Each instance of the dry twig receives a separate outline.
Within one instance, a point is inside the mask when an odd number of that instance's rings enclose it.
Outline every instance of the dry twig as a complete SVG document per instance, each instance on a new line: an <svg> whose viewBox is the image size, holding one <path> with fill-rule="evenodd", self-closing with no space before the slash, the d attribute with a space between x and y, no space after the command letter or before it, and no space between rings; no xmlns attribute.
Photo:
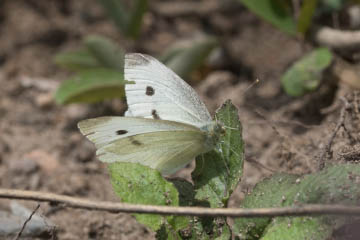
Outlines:
<svg viewBox="0 0 360 240"><path fill-rule="evenodd" d="M339 98L343 101L344 105L341 110L339 119L329 139L320 156L318 168L318 170L322 170L325 166L325 159L326 155L331 155L331 148L334 140L337 134L341 127L343 127L345 130L346 128L344 124L345 120L345 115L346 111L350 108L350 105L348 101L343 97L341 98Z"/></svg>
<svg viewBox="0 0 360 240"><path fill-rule="evenodd" d="M174 1L168 2L161 2L155 5L152 10L162 16L172 17L187 16L187 15L204 16L210 14L220 9L221 7L221 3L220 5L218 1L212 1L206 0L206 4L205 5L205 1L184 1L172 2Z"/></svg>
<svg viewBox="0 0 360 240"><path fill-rule="evenodd" d="M354 101L353 99L354 107L354 111L357 117L359 118L360 113L359 110L360 112L359 101L358 96L360 92L357 90L356 89L353 93Z"/></svg>
<svg viewBox="0 0 360 240"><path fill-rule="evenodd" d="M245 161L246 161L252 164L256 165L256 166L266 170L272 173L274 173L279 172L271 168L266 166L260 162L249 156L247 156L246 158L245 156Z"/></svg>
<svg viewBox="0 0 360 240"><path fill-rule="evenodd" d="M325 46L336 49L353 50L360 50L360 31L348 31L335 29L328 27L326 27L316 28L313 35L314 39L319 45L324 46Z"/></svg>
<svg viewBox="0 0 360 240"><path fill-rule="evenodd" d="M50 193L31 191L4 189L0 189L0 198L16 199L37 201L44 202L61 203L71 208L75 208L91 210L104 211L115 213L143 213L165 215L207 216L218 217L222 216L233 217L264 217L287 216L321 215L347 215L360 216L360 207L354 206L332 205L306 205L294 207L270 208L256 208L252 209L232 208L215 208L193 207L179 207L161 206L134 204L108 202L104 201L95 201Z"/></svg>

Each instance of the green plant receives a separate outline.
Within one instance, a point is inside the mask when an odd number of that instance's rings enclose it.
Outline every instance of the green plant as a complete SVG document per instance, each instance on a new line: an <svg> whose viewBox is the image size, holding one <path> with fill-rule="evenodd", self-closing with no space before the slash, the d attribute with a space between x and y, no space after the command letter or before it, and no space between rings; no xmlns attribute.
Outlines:
<svg viewBox="0 0 360 240"><path fill-rule="evenodd" d="M120 32L124 34L128 37L137 38L140 32L143 16L147 9L148 4L147 0L139 0L131 1L127 2L122 0L97 0L101 4L108 15L114 22ZM132 6L127 6L132 3Z"/></svg>
<svg viewBox="0 0 360 240"><path fill-rule="evenodd" d="M177 179L168 181L163 178L158 171L149 168L138 164L124 163L115 163L109 164L109 169L112 183L115 193L125 202L159 205L182 206L193 206L226 207L229 197L234 190L242 175L244 150L243 142L241 136L241 125L238 118L238 114L237 110L230 102L226 102L216 113L216 118L227 126L226 134L222 137L220 148L199 156L196 160L196 168L192 174L194 185L184 180ZM216 238L227 239L231 237L231 232L225 218L208 218L186 217L171 216L165 217L156 215L144 214L135 214L137 220L157 232L159 239L173 239L186 238L187 233L193 239L212 239Z"/></svg>
<svg viewBox="0 0 360 240"><path fill-rule="evenodd" d="M314 16L325 11L337 11L345 5L345 1L339 0L306 0L302 1L299 7L293 5L294 2L290 1L282 0L261 0L257 1L247 0L239 0L250 10L260 17L269 22L281 30L291 35L301 34L304 35L306 34L313 24Z"/></svg>
<svg viewBox="0 0 360 240"><path fill-rule="evenodd" d="M186 46L182 46L176 43L168 48L160 57L160 60L181 77L185 79L188 78L190 73L202 65L214 49L218 46L218 42L215 38L211 37L204 37L203 39L190 41Z"/></svg>
<svg viewBox="0 0 360 240"><path fill-rule="evenodd" d="M291 9L291 1L286 1L260 0L256 1L250 0L240 0L247 8L265 20L269 22L281 30L289 34L294 35L296 34L296 26Z"/></svg>
<svg viewBox="0 0 360 240"><path fill-rule="evenodd" d="M286 70L281 79L283 88L288 95L293 96L301 96L308 92L314 91L319 85L323 77L323 74L327 68L331 65L333 59L332 54L329 49L325 48L319 48L314 50L300 59L295 62L291 67Z"/></svg>
<svg viewBox="0 0 360 240"><path fill-rule="evenodd" d="M76 72L74 77L62 83L55 95L55 99L58 104L66 104L78 102L97 102L109 98L124 97L124 85L126 82L123 76L124 54L125 51L110 40L101 36L87 36L84 41L84 48L80 50L71 52L58 54L55 58L55 62L60 65ZM127 37L135 38L139 35L141 28L143 16L146 12L148 3L147 0L140 0L132 1L130 4L120 0L97 0L107 13L109 17L113 20L119 31Z"/></svg>
<svg viewBox="0 0 360 240"><path fill-rule="evenodd" d="M124 85L126 82L124 79L123 69L124 63L124 51L113 42L105 38L98 36L89 36L83 41L86 48L79 51L59 54L56 56L55 61L59 65L75 71L76 75L68 80L64 81L57 90L55 95L55 99L58 104L67 104L77 102L97 102L108 98L123 97L124 95Z"/></svg>
<svg viewBox="0 0 360 240"><path fill-rule="evenodd" d="M131 203L174 206L197 206L213 208L227 208L229 198L243 175L244 151L244 145L241 135L241 125L239 121L237 109L228 101L216 112L216 118L227 126L226 133L222 138L220 147L208 153L196 157L196 167L192 174L193 184L183 179L166 179L157 171L141 165L132 163L109 163L109 168L112 185L115 192L124 202ZM227 223L226 218L221 217L213 218L174 216L163 216L148 214L134 214L137 220L157 233L157 239L231 239L232 234L238 239L260 239L264 240L283 239L306 239L311 236L315 239L328 239L336 228L346 223L346 217L323 216L240 218L236 220L231 228ZM258 183L251 193L246 195L240 207L245 208L253 208L297 206L303 204L356 204L360 198L360 189L358 185L360 177L360 166L356 164L341 164L330 166L319 172L303 176L280 173Z"/></svg>
<svg viewBox="0 0 360 240"><path fill-rule="evenodd" d="M342 164L326 168L319 172L304 176L298 176L286 174L277 174L257 184L252 193L246 197L240 207L245 208L268 207L276 207L295 206L303 204L345 204L354 205L360 200L360 189L357 184L360 178L360 166L357 164ZM276 239L305 239L310 238L319 240L324 239L329 239L336 225L338 227L345 223L346 217L322 216L307 216L305 217L289 217L265 218L243 219L236 219L233 227L234 233L239 239L265 239L269 240Z"/></svg>

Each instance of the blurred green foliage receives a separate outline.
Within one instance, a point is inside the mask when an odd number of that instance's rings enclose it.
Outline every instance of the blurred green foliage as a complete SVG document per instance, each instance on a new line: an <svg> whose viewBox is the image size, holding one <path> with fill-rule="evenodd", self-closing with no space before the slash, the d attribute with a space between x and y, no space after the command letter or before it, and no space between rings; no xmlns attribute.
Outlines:
<svg viewBox="0 0 360 240"><path fill-rule="evenodd" d="M119 0L97 0L102 5L108 16L112 19L119 30L123 34L128 37L137 38L139 34L141 29L142 21L143 17L146 12L148 4L147 0L135 0L131 1Z"/></svg>
<svg viewBox="0 0 360 240"><path fill-rule="evenodd" d="M191 41L187 46L178 46L177 44L169 47L161 57L160 55L160 60L181 77L181 78L186 79L188 78L190 73L201 66L206 60L214 49L218 46L218 42L215 38L211 37L204 37L203 39Z"/></svg>
<svg viewBox="0 0 360 240"><path fill-rule="evenodd" d="M265 20L269 22L281 30L289 34L294 35L296 34L296 23L293 16L291 9L291 1L281 0L240 0L248 9Z"/></svg>
<svg viewBox="0 0 360 240"><path fill-rule="evenodd" d="M304 35L308 30L310 27L312 22L312 18L316 10L317 4L318 4L318 0L304 0L302 5L301 8L300 14L298 18L297 25L297 32L298 32Z"/></svg>
<svg viewBox="0 0 360 240"><path fill-rule="evenodd" d="M348 3L352 2L359 3L360 1L342 0L311 0L297 1L301 6L293 6L294 2L286 0L238 0L250 10L263 19L269 22L281 30L291 35L301 34L305 35L308 31L313 23L312 22L314 16L319 14L340 11Z"/></svg>
<svg viewBox="0 0 360 240"><path fill-rule="evenodd" d="M313 45L312 41L308 41L308 37L313 30L320 28L324 21L322 17L327 16L332 16L330 21L334 21L334 13L338 13L343 10L351 4L359 4L360 0L308 0L298 1L276 0L260 0L256 1L248 0L239 0L251 11L260 17L269 22L279 29L293 36L297 36L299 41L306 41ZM288 95L298 97L317 89L321 81L325 69L330 66L333 59L333 55L329 49L325 49L321 47L315 50L311 53L298 59L283 75L281 79L283 88Z"/></svg>
<svg viewBox="0 0 360 240"><path fill-rule="evenodd" d="M295 62L284 74L281 79L282 85L286 93L291 96L301 96L307 93L315 90L319 85L324 75L326 69L331 65L333 58L332 54L330 50L326 48L319 48L314 50Z"/></svg>
<svg viewBox="0 0 360 240"><path fill-rule="evenodd" d="M57 90L55 94L55 99L58 104L66 104L80 102L98 102L108 98L123 97L124 95L124 86L126 82L124 79L124 51L113 42L101 36L89 36L83 41L86 48L79 51L58 54L55 58L55 62L61 66L63 66L76 72L75 76L63 82Z"/></svg>

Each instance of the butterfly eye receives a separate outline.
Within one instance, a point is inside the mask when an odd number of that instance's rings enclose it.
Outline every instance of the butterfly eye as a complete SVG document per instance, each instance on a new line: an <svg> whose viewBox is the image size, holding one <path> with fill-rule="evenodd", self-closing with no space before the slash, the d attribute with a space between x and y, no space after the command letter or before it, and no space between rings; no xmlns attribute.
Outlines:
<svg viewBox="0 0 360 240"><path fill-rule="evenodd" d="M224 126L221 126L220 130L220 134L223 136L224 134L225 136L226 130Z"/></svg>

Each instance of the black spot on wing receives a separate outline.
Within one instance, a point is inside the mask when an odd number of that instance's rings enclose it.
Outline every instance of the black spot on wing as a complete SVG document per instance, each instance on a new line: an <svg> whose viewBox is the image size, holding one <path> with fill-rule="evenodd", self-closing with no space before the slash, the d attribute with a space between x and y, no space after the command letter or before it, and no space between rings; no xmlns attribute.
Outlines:
<svg viewBox="0 0 360 240"><path fill-rule="evenodd" d="M152 86L147 86L146 89L146 93L145 91L146 95L150 96L154 95L155 91L154 88L150 87Z"/></svg>
<svg viewBox="0 0 360 240"><path fill-rule="evenodd" d="M116 131L116 134L118 135L122 135L128 133L128 131L126 130L120 130Z"/></svg>
<svg viewBox="0 0 360 240"><path fill-rule="evenodd" d="M133 140L131 143L134 145L139 146L143 145L140 141L136 140Z"/></svg>
<svg viewBox="0 0 360 240"><path fill-rule="evenodd" d="M160 119L160 118L156 110L154 108L151 113L154 120L155 119Z"/></svg>
<svg viewBox="0 0 360 240"><path fill-rule="evenodd" d="M140 146L144 144L142 143L141 142L137 140L132 137L127 138L129 139L130 143L136 146Z"/></svg>

